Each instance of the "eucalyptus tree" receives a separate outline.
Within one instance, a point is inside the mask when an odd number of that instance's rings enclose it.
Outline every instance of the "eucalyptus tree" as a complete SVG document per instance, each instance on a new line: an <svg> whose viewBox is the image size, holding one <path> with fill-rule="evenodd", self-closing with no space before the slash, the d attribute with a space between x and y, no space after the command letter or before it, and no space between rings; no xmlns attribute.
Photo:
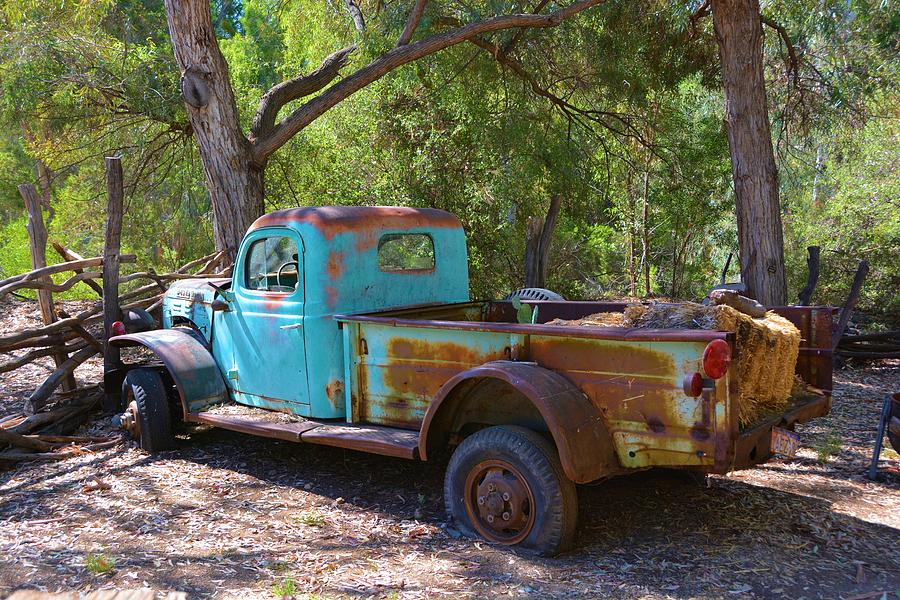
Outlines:
<svg viewBox="0 0 900 600"><path fill-rule="evenodd" d="M515 28L550 28L605 0L581 0L547 13L507 14L472 20L417 40L413 39L426 7L426 0L416 0L394 47L380 54L364 66L332 83L348 63L357 45L351 44L328 55L315 70L280 82L262 95L248 132L244 133L225 59L217 41L208 0L166 0L167 19L174 52L182 73L182 90L189 118L202 158L214 214L216 247L234 253L248 225L264 212L264 174L269 157L294 136L340 102L401 66L485 34ZM357 32L365 32L365 17L354 0L347 0L347 6ZM279 113L288 103L312 96L279 121Z"/></svg>

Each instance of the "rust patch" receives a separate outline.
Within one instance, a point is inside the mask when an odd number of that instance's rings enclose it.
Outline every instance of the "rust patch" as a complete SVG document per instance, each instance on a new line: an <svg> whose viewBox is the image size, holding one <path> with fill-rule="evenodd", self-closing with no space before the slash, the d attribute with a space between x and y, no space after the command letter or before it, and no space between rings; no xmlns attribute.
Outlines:
<svg viewBox="0 0 900 600"><path fill-rule="evenodd" d="M326 396L331 404L336 408L339 408L344 402L344 398L343 394L344 390L343 380L335 379L325 385L325 390Z"/></svg>
<svg viewBox="0 0 900 600"><path fill-rule="evenodd" d="M338 293L338 289L334 286L330 285L325 288L326 302L327 306L331 309L335 308L337 304L339 294Z"/></svg>
<svg viewBox="0 0 900 600"><path fill-rule="evenodd" d="M375 232L386 229L404 230L414 228L461 228L461 224L457 217L448 212L436 209L423 208L372 206L328 206L324 207L305 207L288 209L272 212L256 220L251 226L249 232L263 227L308 224L319 230L325 239L330 240L340 233L359 234L363 232Z"/></svg>
<svg viewBox="0 0 900 600"><path fill-rule="evenodd" d="M559 338L531 338L531 359L548 368L566 371L576 370L603 371L622 375L635 374L674 378L676 370L672 354L638 346L634 343L601 342L594 340L557 337Z"/></svg>
<svg viewBox="0 0 900 600"><path fill-rule="evenodd" d="M368 404L378 401L378 406L365 406L365 412L377 413L379 420L395 424L418 425L426 408L443 385L453 376L471 367L489 361L503 358L503 349L495 353L483 354L463 345L452 343L436 343L411 338L395 337L388 341L387 348L388 367L383 371L388 398L374 399L366 394Z"/></svg>
<svg viewBox="0 0 900 600"><path fill-rule="evenodd" d="M344 263L344 254L335 250L330 250L327 266L327 272L332 281L336 281L340 279L342 275L346 272L346 267Z"/></svg>
<svg viewBox="0 0 900 600"><path fill-rule="evenodd" d="M650 430L656 433L660 433L665 431L666 427L662 420L657 417L651 417L647 419L647 423Z"/></svg>

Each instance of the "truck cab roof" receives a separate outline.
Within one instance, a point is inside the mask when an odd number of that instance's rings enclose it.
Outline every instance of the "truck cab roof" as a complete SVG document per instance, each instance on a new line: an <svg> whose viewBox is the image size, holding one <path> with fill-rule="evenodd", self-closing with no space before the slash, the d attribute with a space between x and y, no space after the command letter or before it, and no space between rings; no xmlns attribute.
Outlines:
<svg viewBox="0 0 900 600"><path fill-rule="evenodd" d="M468 301L468 269L465 236L461 223L455 215L439 209L390 206L322 206L284 209L260 217L250 226L238 257L235 274L239 281L246 267L246 250L255 240L287 229L295 233L305 276L305 312L308 317L348 312L373 311L408 305Z"/></svg>

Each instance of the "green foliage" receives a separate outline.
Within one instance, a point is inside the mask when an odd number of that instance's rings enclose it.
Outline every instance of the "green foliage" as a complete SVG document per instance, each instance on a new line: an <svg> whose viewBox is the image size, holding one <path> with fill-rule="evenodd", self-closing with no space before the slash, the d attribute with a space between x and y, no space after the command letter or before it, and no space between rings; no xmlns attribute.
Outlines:
<svg viewBox="0 0 900 600"><path fill-rule="evenodd" d="M112 572L115 568L115 558L101 552L99 553L88 553L85 559L85 565L89 573L93 575L99 575Z"/></svg>
<svg viewBox="0 0 900 600"><path fill-rule="evenodd" d="M313 510L311 511L304 511L292 518L296 523L316 527L322 527L325 523L324 516L317 511Z"/></svg>
<svg viewBox="0 0 900 600"><path fill-rule="evenodd" d="M270 158L266 171L267 208L335 204L391 204L438 207L458 214L468 233L472 296L501 297L522 285L527 219L544 216L552 195L564 199L553 241L547 286L572 299L648 294L699 299L718 279L729 253L737 251L733 191L715 42L709 18L691 24L694 4L643 0L603 4L554 29L498 32L483 39L501 46L517 39L511 54L527 78L474 44L463 44L400 68L331 109ZM0 1L0 277L30 268L18 183L36 180L40 163L50 170L54 216L49 236L84 255L96 255L101 249L105 207L102 155L122 154L128 193L122 245L143 263L167 269L211 250L212 224L204 177L178 89L179 73L170 46L162 0L107 0L89 5L71 0L49 3ZM765 5L765 15L784 25L802 56L800 90L785 67L785 47L773 29L765 32L768 85L784 209L786 253L792 298L805 280L806 245L823 246L823 267L816 302L841 303L858 259L867 258L873 267L860 304L886 321L898 318L898 232L896 50L900 23L891 7L870 1L777 2ZM275 83L313 70L331 51L356 43L346 75L394 46L405 23L409 4L362 1L368 30L357 33L341 3L313 0L213 2L211 12L246 131L262 95ZM415 38L445 32L451 19L463 22L522 9L512 2L429 4ZM737 280L739 262L735 257L727 279ZM303 101L284 107L281 118Z"/></svg>
<svg viewBox="0 0 900 600"><path fill-rule="evenodd" d="M272 595L277 598L291 598L295 596L296 592L296 584L293 578L287 577L281 581L273 585L271 589Z"/></svg>
<svg viewBox="0 0 900 600"><path fill-rule="evenodd" d="M819 462L823 463L827 463L831 457L839 453L842 448L842 439L838 432L834 431L830 431L825 437L817 441L813 448L816 452Z"/></svg>

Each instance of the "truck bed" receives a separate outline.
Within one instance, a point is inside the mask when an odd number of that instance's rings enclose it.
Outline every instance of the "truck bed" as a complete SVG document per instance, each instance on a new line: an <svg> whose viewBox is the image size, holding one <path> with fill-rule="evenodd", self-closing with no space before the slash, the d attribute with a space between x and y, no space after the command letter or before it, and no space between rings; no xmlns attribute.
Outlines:
<svg viewBox="0 0 900 600"><path fill-rule="evenodd" d="M819 307L788 307L775 309L799 326L803 339L797 372L819 392L795 401L795 405L782 415L771 415L742 431L737 419L737 382L728 376L715 382L715 389L697 398L687 397L681 387L685 374L701 371L702 353L713 339L733 340L732 333L703 330L670 329L666 330L546 325L552 318L577 319L593 313L623 311L625 303L579 302L533 302L539 307L536 324L517 324L515 311L509 302L468 302L335 317L343 326L349 421L418 431L430 402L454 375L493 361L531 362L562 375L580 388L603 415L624 467L674 466L724 472L746 462L761 462L769 453L758 443L775 424L788 427L828 411L831 385L830 340L831 310ZM514 391L489 382L492 410L503 411ZM740 445L753 446L739 457ZM752 431L753 442L740 440Z"/></svg>

